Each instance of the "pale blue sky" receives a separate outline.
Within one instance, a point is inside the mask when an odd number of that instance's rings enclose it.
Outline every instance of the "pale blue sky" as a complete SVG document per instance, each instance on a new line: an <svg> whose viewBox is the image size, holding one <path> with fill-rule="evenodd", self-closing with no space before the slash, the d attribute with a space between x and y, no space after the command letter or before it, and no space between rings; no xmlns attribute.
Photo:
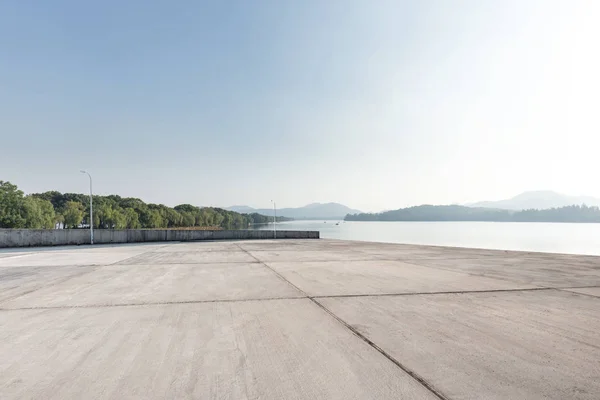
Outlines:
<svg viewBox="0 0 600 400"><path fill-rule="evenodd" d="M599 1L541 1L398 1L104 1L100 2L3 0L0 4L0 179L13 181L27 192L51 190L85 192L87 179L78 172L83 168L92 172L97 194L114 193L172 205L183 203L224 206L243 204L266 208L274 197L281 208L334 200L369 212L422 203L452 203L509 197L524 190L547 189L573 194L600 195L598 151L600 127Z"/></svg>

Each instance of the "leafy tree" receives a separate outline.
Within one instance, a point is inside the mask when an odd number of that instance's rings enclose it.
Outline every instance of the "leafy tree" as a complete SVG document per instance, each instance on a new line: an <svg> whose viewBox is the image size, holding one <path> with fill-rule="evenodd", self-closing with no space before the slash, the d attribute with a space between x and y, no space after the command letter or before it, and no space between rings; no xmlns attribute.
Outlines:
<svg viewBox="0 0 600 400"><path fill-rule="evenodd" d="M273 221L273 216L268 216L256 213L252 213L250 214L246 214L247 219L249 224L259 224L272 223ZM280 216L276 216L276 221L280 222L293 220L292 219Z"/></svg>
<svg viewBox="0 0 600 400"><path fill-rule="evenodd" d="M100 229L109 228L109 222L112 217L112 208L110 204L104 200L102 200L97 202L96 206L94 208L94 224Z"/></svg>
<svg viewBox="0 0 600 400"><path fill-rule="evenodd" d="M209 225L212 226L218 226L225 227L224 223L224 219L225 219L224 215L217 212L213 212L213 224Z"/></svg>
<svg viewBox="0 0 600 400"><path fill-rule="evenodd" d="M127 229L137 229L141 227L138 214L133 208L129 207L124 210L125 220Z"/></svg>
<svg viewBox="0 0 600 400"><path fill-rule="evenodd" d="M21 228L26 226L26 220L23 215L24 200L24 196L22 191L18 189L16 185L9 183L11 182L0 181L0 228Z"/></svg>
<svg viewBox="0 0 600 400"><path fill-rule="evenodd" d="M64 217L62 214L55 212L54 225L55 226L64 226Z"/></svg>
<svg viewBox="0 0 600 400"><path fill-rule="evenodd" d="M127 227L127 216L124 210L114 203L112 199L108 198L104 198L100 203L97 208L96 214L98 215L99 221L99 227L107 229L123 229Z"/></svg>
<svg viewBox="0 0 600 400"><path fill-rule="evenodd" d="M123 210L122 209L117 207L113 209L112 218L112 228L115 229L125 229L127 226L127 221L126 216Z"/></svg>
<svg viewBox="0 0 600 400"><path fill-rule="evenodd" d="M83 219L84 213L84 206L80 202L72 201L66 201L65 206L63 213L65 227L73 228L77 228L81 223Z"/></svg>
<svg viewBox="0 0 600 400"><path fill-rule="evenodd" d="M181 213L183 212L187 212L195 214L196 213L200 212L200 208L189 204L182 204L174 207L175 210Z"/></svg>
<svg viewBox="0 0 600 400"><path fill-rule="evenodd" d="M54 228L56 218L54 209L50 201L35 197L27 196L24 200L23 206L24 210L24 217L26 221L25 226L27 228L42 229L50 229Z"/></svg>
<svg viewBox="0 0 600 400"><path fill-rule="evenodd" d="M163 227L163 219L159 211L155 209L153 210L149 210L149 215L148 224L147 228L159 228Z"/></svg>
<svg viewBox="0 0 600 400"><path fill-rule="evenodd" d="M23 203L23 216L25 219L25 228L36 229L41 228L43 222L42 211L40 207L35 198L29 197L25 197ZM40 201L46 201L41 199L36 199Z"/></svg>
<svg viewBox="0 0 600 400"><path fill-rule="evenodd" d="M180 213L182 217L182 226L187 227L191 227L195 225L195 220L196 220L194 215L192 212L180 211Z"/></svg>
<svg viewBox="0 0 600 400"><path fill-rule="evenodd" d="M177 210L169 208L165 208L165 217L164 217L167 221L167 227L178 227L182 226L183 219L181 215Z"/></svg>
<svg viewBox="0 0 600 400"><path fill-rule="evenodd" d="M94 228L101 228L100 221L100 217L96 208L94 209L93 218L93 222Z"/></svg>
<svg viewBox="0 0 600 400"><path fill-rule="evenodd" d="M47 229L53 229L56 225L56 214L51 202L44 200L38 199L38 204L42 214L42 228Z"/></svg>
<svg viewBox="0 0 600 400"><path fill-rule="evenodd" d="M48 191L48 192L33 194L30 196L34 197L49 201L52 205L55 210L59 210L64 208L67 200L63 194L57 191Z"/></svg>

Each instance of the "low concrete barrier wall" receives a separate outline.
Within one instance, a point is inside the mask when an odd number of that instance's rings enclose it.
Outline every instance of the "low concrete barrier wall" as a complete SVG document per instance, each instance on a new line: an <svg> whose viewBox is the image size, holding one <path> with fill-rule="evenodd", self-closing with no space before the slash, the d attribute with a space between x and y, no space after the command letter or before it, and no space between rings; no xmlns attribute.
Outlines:
<svg viewBox="0 0 600 400"><path fill-rule="evenodd" d="M94 231L94 244L177 241L212 240L270 239L274 239L274 232L270 230L223 230L219 231L191 230L115 230L99 229ZM49 246L90 244L90 234L88 229L65 229L49 230L27 229L0 229L0 248L15 247ZM277 230L276 239L319 239L319 231L303 231Z"/></svg>

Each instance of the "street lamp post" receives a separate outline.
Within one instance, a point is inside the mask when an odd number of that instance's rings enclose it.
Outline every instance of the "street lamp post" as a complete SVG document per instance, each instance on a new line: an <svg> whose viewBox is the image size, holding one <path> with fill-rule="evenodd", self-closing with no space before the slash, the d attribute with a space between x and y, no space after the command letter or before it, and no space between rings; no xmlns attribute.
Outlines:
<svg viewBox="0 0 600 400"><path fill-rule="evenodd" d="M276 204L272 199L271 201L273 204L274 215L273 220L273 225L274 239L276 239Z"/></svg>
<svg viewBox="0 0 600 400"><path fill-rule="evenodd" d="M88 175L90 184L90 218L89 222L90 226L90 241L92 245L94 244L93 227L93 210L92 189L92 178L90 174L86 171L85 170L81 170L80 172Z"/></svg>

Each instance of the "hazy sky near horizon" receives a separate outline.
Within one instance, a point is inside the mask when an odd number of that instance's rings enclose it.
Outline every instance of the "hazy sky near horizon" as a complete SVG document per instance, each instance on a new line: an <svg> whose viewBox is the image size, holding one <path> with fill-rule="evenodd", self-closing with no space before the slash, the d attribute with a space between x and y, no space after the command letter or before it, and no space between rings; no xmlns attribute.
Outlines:
<svg viewBox="0 0 600 400"><path fill-rule="evenodd" d="M574 195L585 194L600 197L599 160L600 120L600 2L592 0L353 1L349 0L255 1L120 1L84 2L73 0L40 1L7 0L0 3L0 180L10 180L26 192L47 191L86 192L88 180L78 170L90 170L96 193L138 197L148 202L224 206L242 204L266 208L274 198L280 207L292 207L314 202L339 202L367 212L425 203L443 204L507 198L526 190L548 189Z"/></svg>

